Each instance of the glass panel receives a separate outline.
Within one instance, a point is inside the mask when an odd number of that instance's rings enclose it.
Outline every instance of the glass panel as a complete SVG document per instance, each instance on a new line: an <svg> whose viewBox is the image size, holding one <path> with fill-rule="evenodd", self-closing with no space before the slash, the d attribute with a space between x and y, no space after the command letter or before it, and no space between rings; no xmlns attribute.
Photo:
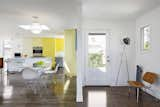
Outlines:
<svg viewBox="0 0 160 107"><path fill-rule="evenodd" d="M88 38L88 64L90 71L99 71L106 72L106 36L104 35L89 35Z"/></svg>
<svg viewBox="0 0 160 107"><path fill-rule="evenodd" d="M151 47L151 39L150 41L151 36L150 38L151 34L150 36L151 32L150 26L147 26L142 29L143 31L142 30L143 43L143 50L149 50Z"/></svg>

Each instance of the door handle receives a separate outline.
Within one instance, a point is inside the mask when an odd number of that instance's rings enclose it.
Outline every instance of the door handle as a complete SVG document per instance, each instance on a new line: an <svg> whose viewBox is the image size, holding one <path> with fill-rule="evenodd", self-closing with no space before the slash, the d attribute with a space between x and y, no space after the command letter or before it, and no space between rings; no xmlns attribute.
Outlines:
<svg viewBox="0 0 160 107"><path fill-rule="evenodd" d="M107 61L108 62L110 62L109 58Z"/></svg>
<svg viewBox="0 0 160 107"><path fill-rule="evenodd" d="M110 62L110 56L107 56L107 62Z"/></svg>

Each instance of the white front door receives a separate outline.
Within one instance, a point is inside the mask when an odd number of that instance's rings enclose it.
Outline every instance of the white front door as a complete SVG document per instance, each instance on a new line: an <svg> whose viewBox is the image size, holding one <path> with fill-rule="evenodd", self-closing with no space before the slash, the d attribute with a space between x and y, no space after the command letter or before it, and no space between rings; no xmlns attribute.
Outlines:
<svg viewBox="0 0 160 107"><path fill-rule="evenodd" d="M110 41L109 37L105 34L107 33L88 33L87 42L87 55L86 53L87 59L86 57L87 61L87 67L86 67L87 69L85 75L86 73L86 85L109 85L109 74L110 76L109 67L110 57L109 55Z"/></svg>

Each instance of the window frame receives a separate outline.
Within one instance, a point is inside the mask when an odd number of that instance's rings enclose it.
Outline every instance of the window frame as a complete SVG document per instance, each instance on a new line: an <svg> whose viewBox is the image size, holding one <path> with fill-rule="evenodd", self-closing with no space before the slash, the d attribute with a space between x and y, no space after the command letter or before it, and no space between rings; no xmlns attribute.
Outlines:
<svg viewBox="0 0 160 107"><path fill-rule="evenodd" d="M153 46L151 46L152 42L151 44L151 38L152 32L151 25L146 25L140 28L140 51L143 52L150 52L151 51L151 47ZM149 43L149 48L147 49L145 49L144 44L145 46L144 36L145 38L144 32L145 27L146 28L149 27L150 29L149 40L150 38Z"/></svg>

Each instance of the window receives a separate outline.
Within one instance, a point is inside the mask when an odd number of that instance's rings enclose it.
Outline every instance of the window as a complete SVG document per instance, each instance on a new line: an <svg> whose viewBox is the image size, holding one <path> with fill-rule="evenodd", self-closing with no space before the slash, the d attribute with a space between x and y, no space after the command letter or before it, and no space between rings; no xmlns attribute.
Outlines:
<svg viewBox="0 0 160 107"><path fill-rule="evenodd" d="M151 28L148 24L148 26L142 27L141 30L141 47L142 51L146 51L150 50L151 46Z"/></svg>

